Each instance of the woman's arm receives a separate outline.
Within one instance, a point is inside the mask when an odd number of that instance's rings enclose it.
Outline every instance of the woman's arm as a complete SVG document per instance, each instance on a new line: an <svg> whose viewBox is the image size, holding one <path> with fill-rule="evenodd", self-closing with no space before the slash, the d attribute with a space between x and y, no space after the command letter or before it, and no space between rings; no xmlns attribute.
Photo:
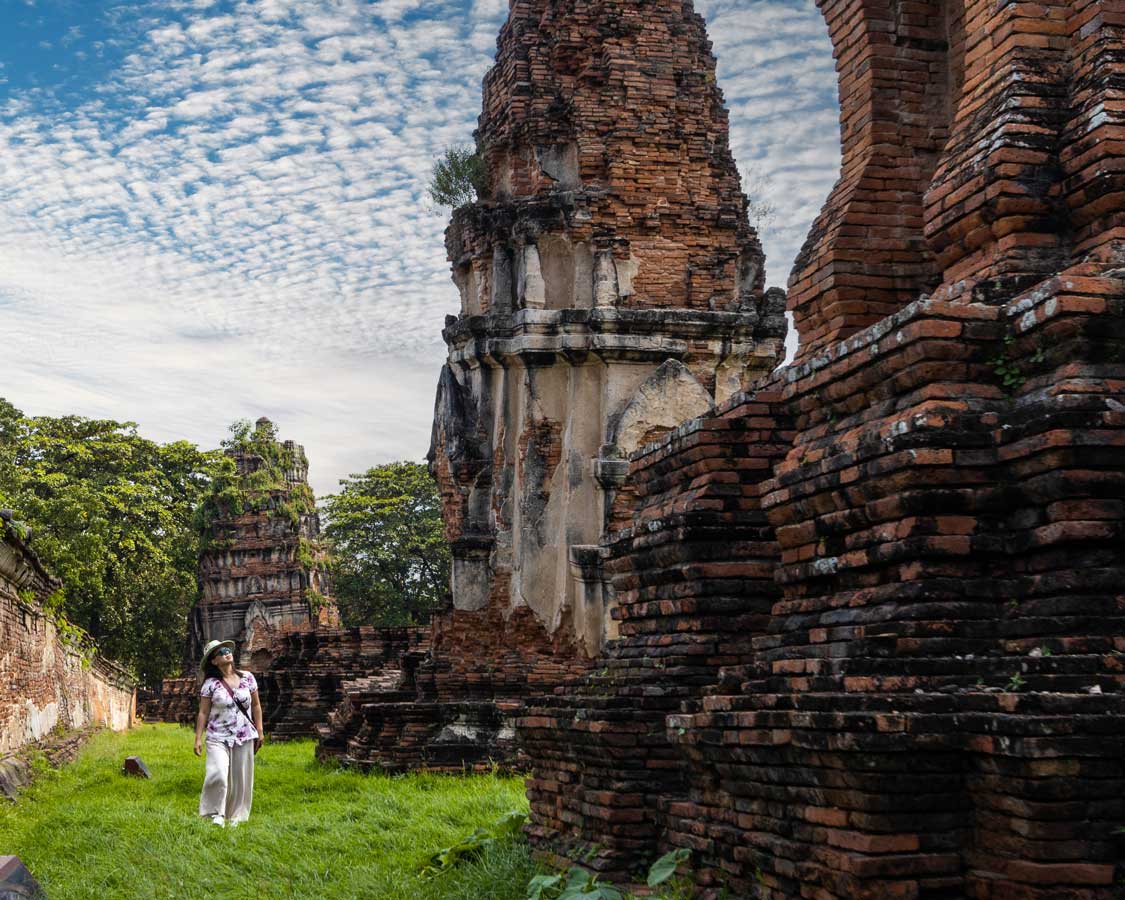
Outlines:
<svg viewBox="0 0 1125 900"><path fill-rule="evenodd" d="M251 694L251 712L255 728L259 736L256 742L256 750L261 748L264 736L263 717L258 691L254 690Z"/></svg>
<svg viewBox="0 0 1125 900"><path fill-rule="evenodd" d="M194 752L198 756L202 754L202 746L203 734L207 723L212 703L210 697L202 697L200 700L199 710L196 720Z"/></svg>

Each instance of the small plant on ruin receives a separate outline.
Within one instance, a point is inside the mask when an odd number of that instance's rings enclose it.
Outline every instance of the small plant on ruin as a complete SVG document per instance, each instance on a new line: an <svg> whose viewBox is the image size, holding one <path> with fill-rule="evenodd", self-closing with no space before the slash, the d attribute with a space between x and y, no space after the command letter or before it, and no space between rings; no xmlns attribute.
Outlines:
<svg viewBox="0 0 1125 900"><path fill-rule="evenodd" d="M313 542L301 536L298 542L298 546L296 552L296 558L302 567L308 569L313 568L316 562L315 555L318 549Z"/></svg>
<svg viewBox="0 0 1125 900"><path fill-rule="evenodd" d="M686 897L690 897L690 884L687 878L676 877L677 868L688 861L690 857L690 849L680 848L663 855L654 862L649 870L646 881L647 886L651 888L668 883L673 890L673 896L682 895Z"/></svg>
<svg viewBox="0 0 1125 900"><path fill-rule="evenodd" d="M595 874L589 872L579 866L573 866L565 873L535 876L528 884L528 900L625 900L622 892L614 886L600 882ZM663 855L650 866L646 879L649 888L664 887L663 897L667 900L690 897L690 885L686 879L676 878L676 869L690 858L690 850L681 848Z"/></svg>
<svg viewBox="0 0 1125 900"><path fill-rule="evenodd" d="M601 883L596 876L575 865L564 875L539 875L532 878L528 885L528 900L623 900L624 896L621 891L611 885Z"/></svg>
<svg viewBox="0 0 1125 900"><path fill-rule="evenodd" d="M456 209L473 202L483 193L486 175L483 159L476 148L451 146L446 148L443 156L435 162L428 188L428 194L435 204Z"/></svg>
<svg viewBox="0 0 1125 900"><path fill-rule="evenodd" d="M420 870L422 876L428 878L435 877L466 862L478 859L484 854L494 849L501 841L511 840L518 836L526 819L526 814L515 810L504 815L488 828L477 828L471 834L455 843L432 854Z"/></svg>
<svg viewBox="0 0 1125 900"><path fill-rule="evenodd" d="M755 865L754 870L754 876L757 883L762 886L766 885L765 877L760 865Z"/></svg>
<svg viewBox="0 0 1125 900"><path fill-rule="evenodd" d="M330 603L329 599L321 593L313 588L309 588L306 592L306 599L311 611L314 615Z"/></svg>
<svg viewBox="0 0 1125 900"><path fill-rule="evenodd" d="M1013 356L1014 336L1010 334L1004 337L1002 350L989 361L1005 393L1011 394L1025 383L1026 378L1019 363Z"/></svg>
<svg viewBox="0 0 1125 900"><path fill-rule="evenodd" d="M1025 680L1019 673L1015 673L1010 677L1006 686L1006 689L1011 692L1018 692L1024 684Z"/></svg>
<svg viewBox="0 0 1125 900"><path fill-rule="evenodd" d="M1004 336L1002 349L988 362L998 378L1005 393L1012 394L1026 383L1028 374L1023 363L1015 357L1015 337L1011 334ZM1038 366L1046 361L1046 354L1042 345L1037 345L1035 351L1026 361L1029 366Z"/></svg>

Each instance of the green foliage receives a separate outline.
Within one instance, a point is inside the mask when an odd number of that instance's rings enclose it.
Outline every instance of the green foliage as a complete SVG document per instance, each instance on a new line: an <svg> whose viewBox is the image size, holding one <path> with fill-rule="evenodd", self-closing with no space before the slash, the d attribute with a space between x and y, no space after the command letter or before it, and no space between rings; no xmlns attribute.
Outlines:
<svg viewBox="0 0 1125 900"><path fill-rule="evenodd" d="M394 625L423 623L440 604L448 588L450 552L443 534L440 499L435 483L424 465L402 461L375 467L365 473L342 480L340 492L322 499L326 522L325 533L332 546L331 570L334 594L345 625Z"/></svg>
<svg viewBox="0 0 1125 900"><path fill-rule="evenodd" d="M63 581L63 594L47 603L65 639L82 647L87 631L104 654L125 664L147 685L176 670L182 650L187 614L197 597L196 564L198 545L192 526L193 509L207 489L220 457L183 441L161 445L138 436L135 424L75 417L28 417L0 398L0 506L11 507L33 528L33 547L50 570Z"/></svg>
<svg viewBox="0 0 1125 900"><path fill-rule="evenodd" d="M494 850L501 842L513 840L520 835L520 831L527 817L525 813L518 811L509 811L489 827L479 827L467 836L431 855L421 869L422 877L432 878L471 860L476 860L486 853Z"/></svg>
<svg viewBox="0 0 1125 900"><path fill-rule="evenodd" d="M31 779L36 782L40 782L45 779L54 780L58 778L60 774L58 770L52 766L46 753L37 749L27 753L25 757L29 765Z"/></svg>
<svg viewBox="0 0 1125 900"><path fill-rule="evenodd" d="M444 156L435 162L428 188L429 195L435 204L455 209L475 201L484 191L486 175L483 159L475 148L450 146L446 148Z"/></svg>
<svg viewBox="0 0 1125 900"><path fill-rule="evenodd" d="M578 866L573 866L565 874L541 874L531 878L527 888L527 900L618 900L625 900L625 895L614 886L600 882L595 875ZM690 885L683 878L677 883L673 880L678 867L690 858L690 850L681 848L663 855L652 864L647 875L646 884L651 888L667 885L665 892L670 888L674 893L662 895L666 897L690 897Z"/></svg>
<svg viewBox="0 0 1125 900"><path fill-rule="evenodd" d="M618 889L611 885L599 882L596 876L576 866L569 869L566 875L541 875L533 877L528 885L527 900L623 900L624 896Z"/></svg>
<svg viewBox="0 0 1125 900"><path fill-rule="evenodd" d="M289 474L294 468L307 466L307 459L278 441L275 426L266 419L254 426L247 420L239 420L229 427L230 436L220 443L224 451L214 471L211 488L196 511L195 527L206 548L222 548L230 538L224 533L223 521L250 512L273 508L295 528L300 525L301 517L315 510L315 499L307 483L289 483ZM234 453L253 454L262 461L253 472L239 474Z"/></svg>
<svg viewBox="0 0 1125 900"><path fill-rule="evenodd" d="M1005 393L1012 393L1019 389L1026 382L1026 377L1020 364L1013 356L1014 337L1009 334L1003 340L1003 349L994 356L989 362L998 378Z"/></svg>
<svg viewBox="0 0 1125 900"><path fill-rule="evenodd" d="M216 828L196 815L205 763L191 754L191 730L173 725L143 725L124 733L95 733L74 763L54 770L44 758L35 765L38 776L15 803L0 803L0 845L23 860L52 900L136 900L178 900L200 894L200 860L206 860L205 893L208 900L232 900L313 897L323 900L507 900L575 898L617 900L624 893L579 869L561 876L548 873L532 859L530 848L518 835L528 806L521 777L363 774L315 763L311 740L269 744L256 756L254 808L250 820L235 830ZM493 842L434 876L421 874L427 848L452 846L463 835L488 823ZM129 779L121 774L121 760L130 755L141 756L155 776L150 780ZM672 898L664 881L660 898ZM563 893L572 878L575 893ZM536 895L532 886L545 884Z"/></svg>
<svg viewBox="0 0 1125 900"><path fill-rule="evenodd" d="M1037 346L1035 352L1024 361L1016 357L1015 336L1009 333L1003 339L1001 350L988 361L998 379L1005 393L1010 395L1021 389L1026 382L1031 369L1039 366L1046 361L1046 354L1042 346Z"/></svg>
<svg viewBox="0 0 1125 900"><path fill-rule="evenodd" d="M329 599L318 591L312 588L308 588L305 595L310 608L314 615L321 609L328 605Z"/></svg>
<svg viewBox="0 0 1125 900"><path fill-rule="evenodd" d="M296 555L297 560L304 569L311 569L317 563L316 554L316 548L312 542L302 536L299 540Z"/></svg>
<svg viewBox="0 0 1125 900"><path fill-rule="evenodd" d="M173 725L144 725L127 733L97 733L74 762L31 784L15 803L0 802L0 845L26 862L52 900L181 900L199 896L211 900L288 900L302 897L324 900L523 900L527 881L540 870L524 841L508 840L436 878L425 879L417 871L429 848L445 846L479 825L493 822L507 810L527 808L522 779L492 776L370 775L318 765L309 740L266 745L256 758L254 806L250 820L235 830L216 828L196 815L205 764L191 753L192 731ZM138 754L152 770L153 780L130 779L121 774L122 759Z"/></svg>
<svg viewBox="0 0 1125 900"><path fill-rule="evenodd" d="M678 866L686 862L690 857L690 851L684 848L680 848L663 855L651 865L647 878L647 886L655 887L668 881L675 875Z"/></svg>

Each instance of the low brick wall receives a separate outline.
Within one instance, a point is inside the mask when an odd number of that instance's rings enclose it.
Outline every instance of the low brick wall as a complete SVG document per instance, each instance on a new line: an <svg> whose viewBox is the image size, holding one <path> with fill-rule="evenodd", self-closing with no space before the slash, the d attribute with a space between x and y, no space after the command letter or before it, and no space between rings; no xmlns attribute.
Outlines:
<svg viewBox="0 0 1125 900"><path fill-rule="evenodd" d="M58 580L48 573L30 548L7 523L0 523L0 708L0 756L41 739L57 728L69 730L94 725L120 730L132 726L135 714L135 683L126 670L96 654L91 646L75 645L63 639L53 619L44 610L43 601L61 586Z"/></svg>

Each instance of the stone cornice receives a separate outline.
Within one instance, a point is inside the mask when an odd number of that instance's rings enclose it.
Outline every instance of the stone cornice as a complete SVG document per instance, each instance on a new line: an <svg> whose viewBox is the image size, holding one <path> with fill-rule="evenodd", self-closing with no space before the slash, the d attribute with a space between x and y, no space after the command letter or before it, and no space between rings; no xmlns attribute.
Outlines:
<svg viewBox="0 0 1125 900"><path fill-rule="evenodd" d="M784 321L775 329L768 317L764 323L756 311L741 312L664 309L589 308L552 310L522 309L510 315L485 315L450 317L443 332L453 362L490 361L499 364L518 357L534 358L543 355L582 355L590 353L609 358L662 359L687 355L693 343L704 340L711 344L727 341L747 343L784 337Z"/></svg>

